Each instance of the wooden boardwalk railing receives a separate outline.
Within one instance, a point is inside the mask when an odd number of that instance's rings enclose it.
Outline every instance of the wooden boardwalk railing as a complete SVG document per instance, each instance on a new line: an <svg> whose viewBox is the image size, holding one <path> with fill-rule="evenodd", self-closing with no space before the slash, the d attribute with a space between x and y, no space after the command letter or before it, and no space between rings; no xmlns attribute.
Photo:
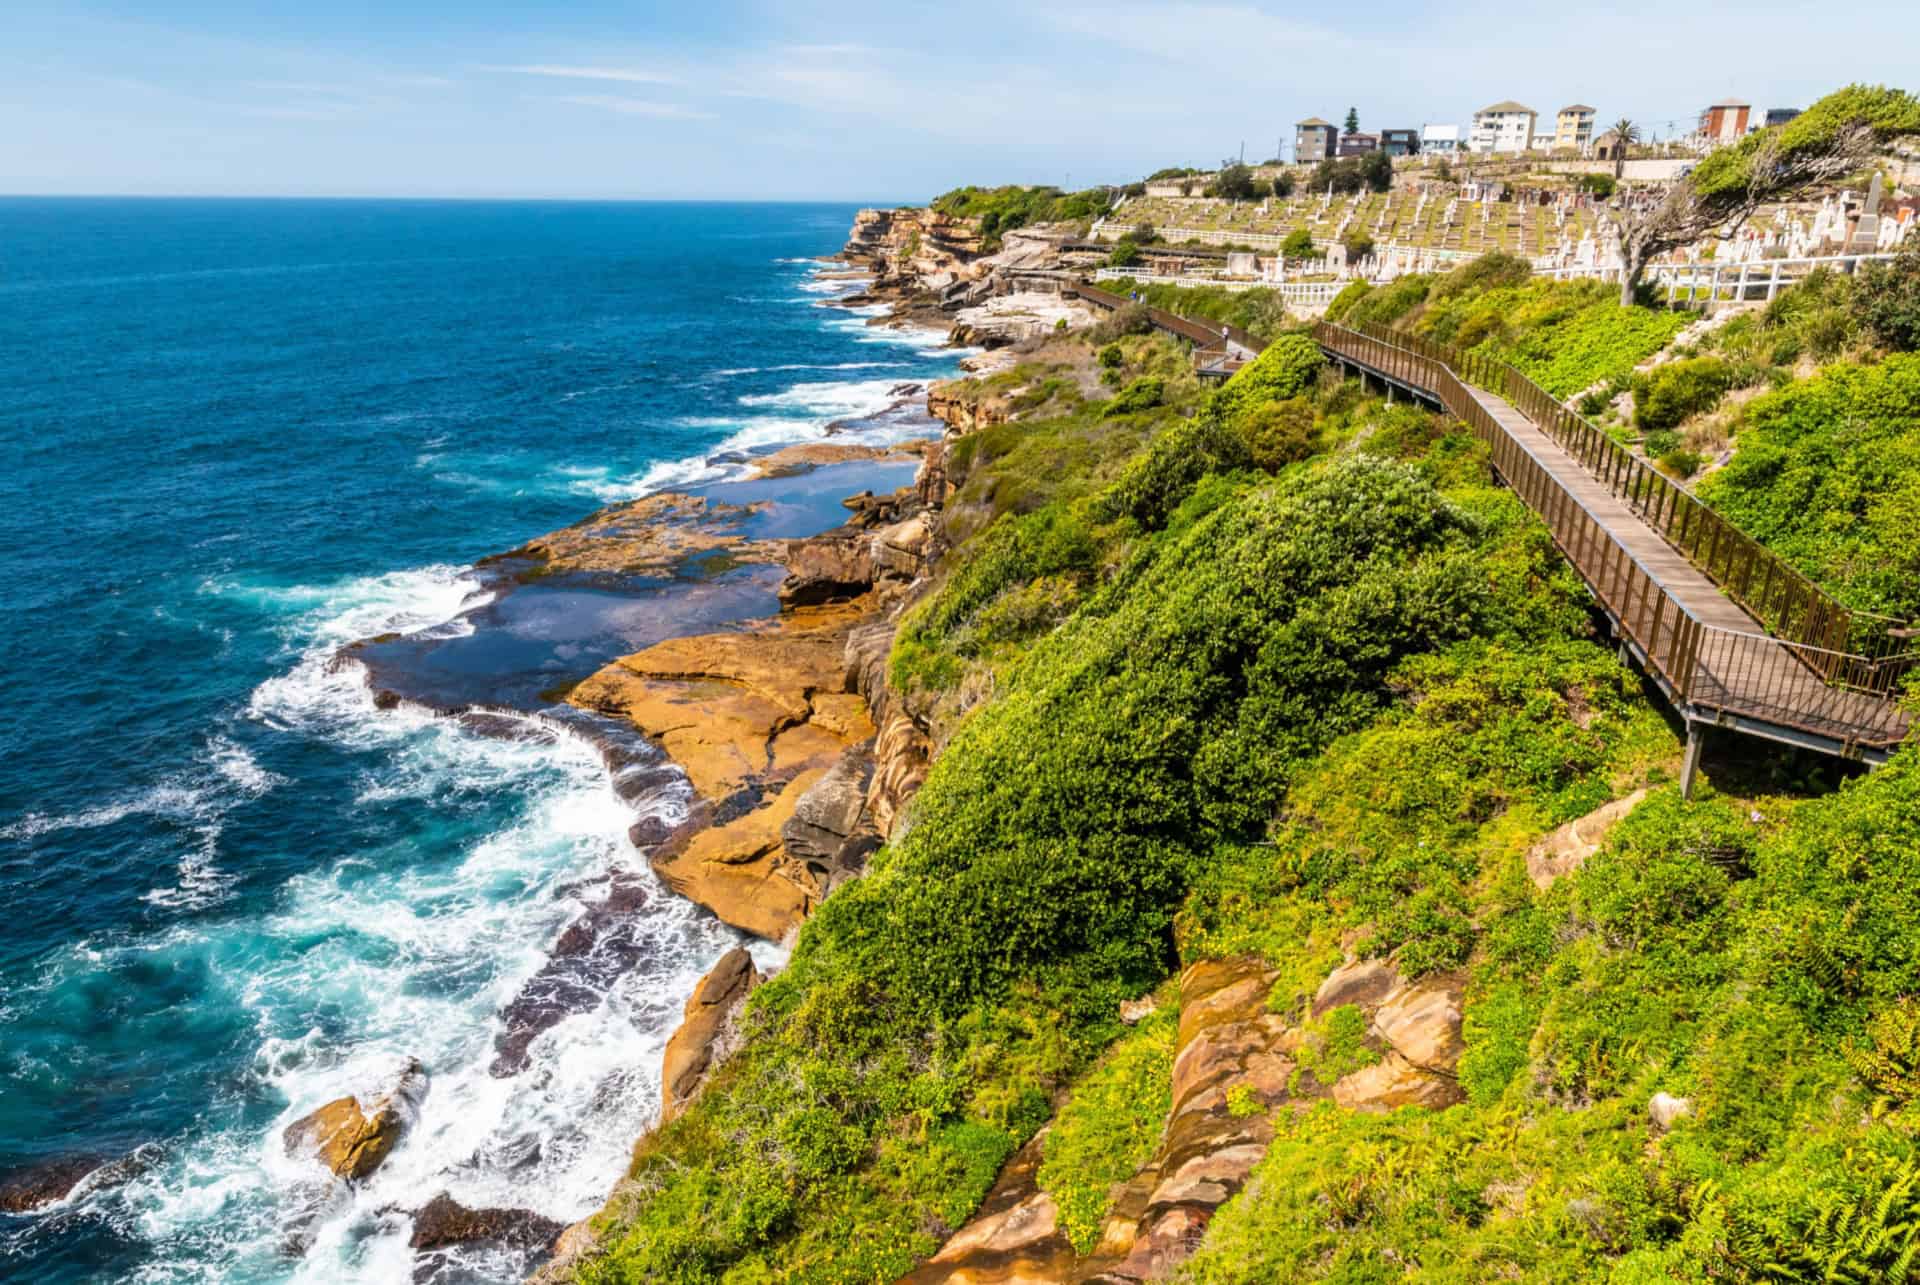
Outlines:
<svg viewBox="0 0 1920 1285"><path fill-rule="evenodd" d="M1542 518L1635 652L1693 728L1715 724L1852 758L1883 761L1911 733L1911 720L1894 699L1919 662L1910 631L1889 620L1846 608L1686 492L1506 364L1387 328L1318 324L1313 335L1328 353L1437 402L1489 445L1495 469ZM1697 763L1698 740L1690 736L1686 777Z"/></svg>

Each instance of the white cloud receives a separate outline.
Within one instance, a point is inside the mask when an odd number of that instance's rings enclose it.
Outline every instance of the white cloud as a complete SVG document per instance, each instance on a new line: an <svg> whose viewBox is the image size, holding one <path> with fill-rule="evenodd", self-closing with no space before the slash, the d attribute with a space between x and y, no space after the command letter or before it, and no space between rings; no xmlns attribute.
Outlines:
<svg viewBox="0 0 1920 1285"><path fill-rule="evenodd" d="M578 79L643 84L672 85L680 83L675 77L652 71L621 68L547 64L505 66L493 65L480 67L484 71L572 79Z"/></svg>
<svg viewBox="0 0 1920 1285"><path fill-rule="evenodd" d="M567 95L555 97L552 101L601 109L621 114L671 120L702 120L711 118L710 114L679 104L657 102L612 95Z"/></svg>

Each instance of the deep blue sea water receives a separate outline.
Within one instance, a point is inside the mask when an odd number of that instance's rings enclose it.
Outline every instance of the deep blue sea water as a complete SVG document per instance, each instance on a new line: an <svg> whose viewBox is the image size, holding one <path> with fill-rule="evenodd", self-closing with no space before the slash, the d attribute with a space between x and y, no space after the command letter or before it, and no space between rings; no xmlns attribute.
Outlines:
<svg viewBox="0 0 1920 1285"><path fill-rule="evenodd" d="M472 591L468 562L583 516L600 503L719 474L712 452L799 439L884 405L893 385L950 373L955 353L815 305L839 289L808 261L844 240L853 207L745 205L0 199L0 540L11 559L0 660L9 688L0 723L0 1174L55 1157L142 1155L139 1176L33 1217L0 1215L0 1278L42 1281L406 1281L405 1219L381 1212L444 1188L469 1205L519 1205L568 1221L595 1209L657 1105L659 1051L690 985L734 936L669 896L653 899L651 964L537 1041L532 1066L507 1080L486 1074L497 1016L578 906L567 889L628 859L627 813L586 745L486 738L422 713L376 711L360 680L325 663L340 643L448 621ZM277 1141L284 1124L333 1096L380 1089L407 1056L425 1061L433 1082L413 1135L362 1193L326 1197ZM510 1278L518 1263L477 1257L470 1279ZM283 1243L298 1228L312 1247L291 1257Z"/></svg>

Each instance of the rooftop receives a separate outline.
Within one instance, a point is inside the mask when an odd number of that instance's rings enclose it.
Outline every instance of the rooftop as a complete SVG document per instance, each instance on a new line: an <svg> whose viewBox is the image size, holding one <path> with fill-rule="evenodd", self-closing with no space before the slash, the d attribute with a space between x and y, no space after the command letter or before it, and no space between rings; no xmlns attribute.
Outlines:
<svg viewBox="0 0 1920 1285"><path fill-rule="evenodd" d="M1575 113L1593 113L1597 110L1592 106L1576 104L1561 108L1559 114L1563 115Z"/></svg>
<svg viewBox="0 0 1920 1285"><path fill-rule="evenodd" d="M1315 117L1297 122L1297 127L1332 127L1331 122Z"/></svg>
<svg viewBox="0 0 1920 1285"><path fill-rule="evenodd" d="M1533 109L1517 102L1512 100L1506 100L1481 109L1478 115L1520 112L1518 113L1536 114Z"/></svg>
<svg viewBox="0 0 1920 1285"><path fill-rule="evenodd" d="M1712 104L1710 108L1749 108L1751 104L1743 100L1728 98Z"/></svg>

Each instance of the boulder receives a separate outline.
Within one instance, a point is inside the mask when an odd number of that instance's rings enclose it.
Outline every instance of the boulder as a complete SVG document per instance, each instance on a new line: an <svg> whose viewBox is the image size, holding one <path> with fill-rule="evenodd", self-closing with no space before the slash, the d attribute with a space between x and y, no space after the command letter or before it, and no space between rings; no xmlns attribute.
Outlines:
<svg viewBox="0 0 1920 1285"><path fill-rule="evenodd" d="M974 1217L918 1269L901 1278L895 1285L1054 1285L1075 1279L1076 1258L1072 1247L1058 1227L1058 1209L1052 1197L1038 1188L1037 1173L1043 1157L1047 1132L1044 1128L1010 1160Z"/></svg>
<svg viewBox="0 0 1920 1285"><path fill-rule="evenodd" d="M778 598L783 608L816 605L857 596L872 587L876 575L868 542L858 532L842 529L821 536L789 542L783 560L789 573L778 589Z"/></svg>
<svg viewBox="0 0 1920 1285"><path fill-rule="evenodd" d="M740 1004L762 980L747 949L737 946L726 953L700 981L684 1007L683 1021L668 1042L663 1057L662 1082L662 1123L675 1117L694 1096L710 1069L725 1055L724 1040Z"/></svg>
<svg viewBox="0 0 1920 1285"><path fill-rule="evenodd" d="M1557 879L1578 870L1602 845L1613 827L1646 797L1647 790L1640 789L1625 797L1608 803L1583 817L1563 824L1531 847L1527 854L1526 863L1529 876L1538 888L1545 891Z"/></svg>
<svg viewBox="0 0 1920 1285"><path fill-rule="evenodd" d="M409 1245L417 1251L429 1251L477 1241L493 1242L521 1249L546 1249L565 1231L565 1224L523 1209L467 1208L443 1192L415 1212Z"/></svg>
<svg viewBox="0 0 1920 1285"><path fill-rule="evenodd" d="M355 1182L369 1176L379 1168L416 1117L418 1102L427 1089L427 1078L417 1059L408 1059L395 1089L364 1110L355 1096L342 1097L319 1107L283 1129L283 1144L289 1156L309 1152L335 1175Z"/></svg>
<svg viewBox="0 0 1920 1285"><path fill-rule="evenodd" d="M1396 1051L1389 1051L1380 1062L1343 1077L1332 1086L1332 1099L1344 1109L1382 1113L1404 1105L1416 1105L1437 1109L1462 1101L1464 1097L1456 1082L1416 1066Z"/></svg>
<svg viewBox="0 0 1920 1285"><path fill-rule="evenodd" d="M870 754L857 750L848 752L797 800L792 817L783 825L782 836L788 856L813 868L817 878L831 874L833 863L848 839L858 831L866 815L866 794L874 766Z"/></svg>

